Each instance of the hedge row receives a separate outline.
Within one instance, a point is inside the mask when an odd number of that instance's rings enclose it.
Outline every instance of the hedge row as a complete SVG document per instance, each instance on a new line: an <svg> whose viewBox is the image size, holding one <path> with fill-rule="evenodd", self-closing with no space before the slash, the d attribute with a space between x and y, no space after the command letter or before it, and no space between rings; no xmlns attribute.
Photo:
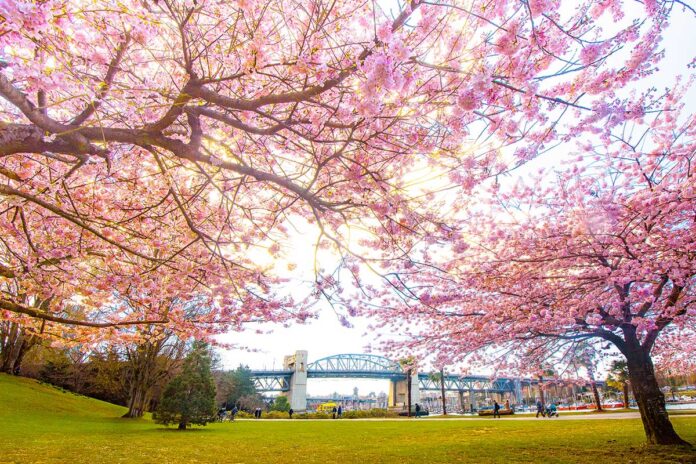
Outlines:
<svg viewBox="0 0 696 464"><path fill-rule="evenodd" d="M398 413L394 411L390 411L386 409L372 409L368 410L355 410L343 411L342 418L346 419L373 418L398 417ZM332 415L330 414L319 412L313 413L297 413L293 415L293 419L331 419ZM261 419L285 419L289 418L289 414L286 412L276 411L262 412ZM235 417L244 419L253 418L253 414L241 411Z"/></svg>

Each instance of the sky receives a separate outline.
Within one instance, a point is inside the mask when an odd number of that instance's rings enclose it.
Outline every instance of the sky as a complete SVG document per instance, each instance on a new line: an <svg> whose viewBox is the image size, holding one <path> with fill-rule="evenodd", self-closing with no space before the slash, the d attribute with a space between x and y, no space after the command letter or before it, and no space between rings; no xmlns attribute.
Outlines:
<svg viewBox="0 0 696 464"><path fill-rule="evenodd" d="M234 368L240 364L259 369L281 369L284 355L291 355L297 350L307 350L309 363L333 354L365 353L370 344L375 341L376 334L368 331L368 322L360 319L351 319L352 328L343 327L337 315L325 304L319 312L319 318L304 325L295 325L285 328L264 325L252 328L245 333L231 333L218 337L219 341L244 347L239 349L217 349L224 368ZM696 54L696 18L677 10L673 16L662 46L666 49L666 56L660 67L660 72L653 76L647 84L658 88L671 87L673 81L670 77L687 71L686 66ZM309 395L350 394L356 386L361 394L387 392L388 381L356 379L331 380L327 379L309 379L308 390ZM298 266L312 267L307 257L311 255L313 234L300 230L294 242L294 249L288 259L297 262ZM559 163L555 152L534 161L532 165L548 167ZM693 88L687 99L689 107L693 110L696 106L696 92ZM397 335L384 333L385 337ZM382 354L376 348L373 353ZM256 328L263 333L255 333Z"/></svg>

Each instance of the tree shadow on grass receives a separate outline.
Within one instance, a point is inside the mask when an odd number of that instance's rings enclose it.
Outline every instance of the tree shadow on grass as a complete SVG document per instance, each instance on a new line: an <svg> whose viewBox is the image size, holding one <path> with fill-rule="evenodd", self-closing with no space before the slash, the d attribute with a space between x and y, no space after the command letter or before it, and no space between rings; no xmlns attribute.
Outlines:
<svg viewBox="0 0 696 464"><path fill-rule="evenodd" d="M632 455L649 460L653 460L653 462L658 462L686 464L696 462L696 448L688 446L674 446L652 445L644 444L638 446L629 448Z"/></svg>
<svg viewBox="0 0 696 464"><path fill-rule="evenodd" d="M180 430L175 426L171 427L158 427L150 430L150 432L175 432L180 433L183 435L191 433L210 433L215 431L213 429L200 427L194 428L188 428L184 430Z"/></svg>

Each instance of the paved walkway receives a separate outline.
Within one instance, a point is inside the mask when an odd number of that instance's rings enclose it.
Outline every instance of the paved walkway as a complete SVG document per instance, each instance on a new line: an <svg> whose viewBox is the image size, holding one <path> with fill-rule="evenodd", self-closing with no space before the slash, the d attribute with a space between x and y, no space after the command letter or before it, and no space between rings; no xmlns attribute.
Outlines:
<svg viewBox="0 0 696 464"><path fill-rule="evenodd" d="M565 413L561 411L559 417L548 418L542 417L536 418L534 414L518 414L511 416L504 416L499 420L548 420L592 420L615 419L640 419L640 413L636 412L608 413L603 414L599 413L586 414L580 413ZM474 417L462 418L462 420L491 420L492 417L485 416L487 417ZM454 420L440 417L432 417L427 420ZM696 413L695 415L683 415L678 417L696 417Z"/></svg>
<svg viewBox="0 0 696 464"><path fill-rule="evenodd" d="M574 420L600 420L609 419L613 420L626 419L640 419L640 414L636 412L608 413L603 414L565 413L561 412L560 417L548 418L541 417L536 418L534 414L521 414L510 416L504 416L500 419L494 419L489 416L481 417L473 416L450 416L446 417L434 416L430 417L426 416L411 420L426 421L454 421L458 420L477 421L489 421L493 420L510 421L528 421L532 420L541 421ZM403 418L367 418L345 419L339 421L403 421L409 419ZM331 419L292 419L292 421L318 421L322 422L335 421ZM290 421L290 419L262 419L259 421ZM696 414L682 414L671 417L696 417ZM236 419L245 421L257 419Z"/></svg>

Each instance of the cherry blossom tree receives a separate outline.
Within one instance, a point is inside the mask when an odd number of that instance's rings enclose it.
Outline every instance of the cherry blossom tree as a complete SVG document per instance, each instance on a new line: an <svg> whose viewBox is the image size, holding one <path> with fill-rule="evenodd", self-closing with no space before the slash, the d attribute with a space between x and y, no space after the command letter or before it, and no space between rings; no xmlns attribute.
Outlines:
<svg viewBox="0 0 696 464"><path fill-rule="evenodd" d="M251 252L261 246L276 256L289 248L289 224L298 217L320 230L316 248L330 248L342 258L336 273L315 264L315 296L327 298L351 315L355 309L342 298L342 280L363 288L363 295L380 296L379 291L363 283L360 265L392 282L388 269L397 262L411 262L412 249L450 236L449 220L458 210L433 199L433 186L419 186L412 176L420 170L445 174L462 199L482 180L527 161L548 148L589 131L606 131L641 109L624 105L614 91L650 74L661 57L658 42L674 2L645 2L645 7L624 9L620 2L598 1L461 2L413 1L387 8L371 2L285 1L147 1L7 0L0 5L0 222L2 283L13 287L1 297L2 318L40 318L56 326L106 333L135 324L178 324L204 335L212 328L252 316L266 321L308 317L308 305L279 295L273 290L284 281L268 273ZM192 325L144 304L135 313L113 303L114 297L136 285L143 295L156 291L147 275L162 272L169 274L168 294L195 291L209 299L210 318ZM50 299L48 307L32 304Z"/></svg>
<svg viewBox="0 0 696 464"><path fill-rule="evenodd" d="M696 186L693 169L696 152L696 115L685 113L683 99L692 81L653 101L651 113L625 123L601 139L581 144L582 161L575 161L567 171L558 172L554 183L532 178L508 187L492 185L490 211L480 208L458 232L451 246L452 255L440 273L421 271L419 285L407 283L418 297L413 306L404 305L396 316L410 321L418 328L407 348L447 354L451 360L499 361L500 367L523 372L547 359L559 363L581 347L591 347L598 352L619 353L626 358L630 383L639 407L648 441L657 444L684 444L670 423L652 359L694 358L696 314Z"/></svg>

